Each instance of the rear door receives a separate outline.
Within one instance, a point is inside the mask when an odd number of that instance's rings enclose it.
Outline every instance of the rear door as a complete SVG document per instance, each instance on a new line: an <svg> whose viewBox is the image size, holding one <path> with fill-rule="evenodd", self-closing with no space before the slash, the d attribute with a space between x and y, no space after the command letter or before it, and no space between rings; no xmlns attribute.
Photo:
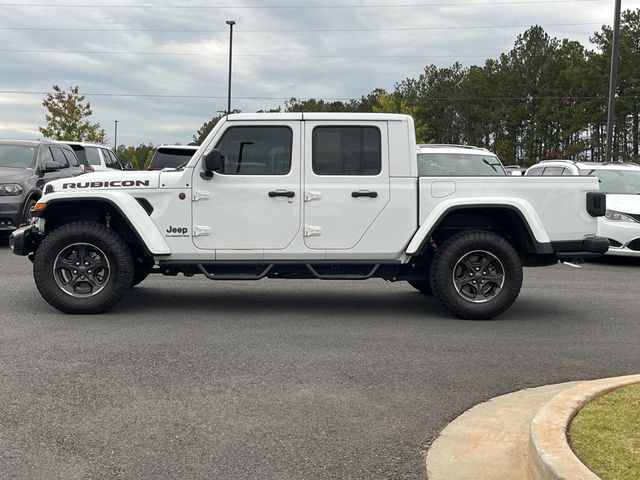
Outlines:
<svg viewBox="0 0 640 480"><path fill-rule="evenodd" d="M383 121L356 122L352 121L305 121L305 161L304 184L305 195L304 218L304 234L306 246L312 249L353 249L390 200L387 123Z"/></svg>

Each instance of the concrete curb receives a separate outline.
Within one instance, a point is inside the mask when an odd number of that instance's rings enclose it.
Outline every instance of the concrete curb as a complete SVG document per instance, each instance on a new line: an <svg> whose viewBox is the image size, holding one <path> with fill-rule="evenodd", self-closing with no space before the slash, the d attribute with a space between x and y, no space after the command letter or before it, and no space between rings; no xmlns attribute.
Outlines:
<svg viewBox="0 0 640 480"><path fill-rule="evenodd" d="M569 446L566 432L572 419L584 405L590 401L615 389L640 382L640 375L628 375L585 382L575 386L553 397L545 406L541 408L531 421L529 441L529 460L532 472L535 478L542 480L598 480L599 478L578 459Z"/></svg>

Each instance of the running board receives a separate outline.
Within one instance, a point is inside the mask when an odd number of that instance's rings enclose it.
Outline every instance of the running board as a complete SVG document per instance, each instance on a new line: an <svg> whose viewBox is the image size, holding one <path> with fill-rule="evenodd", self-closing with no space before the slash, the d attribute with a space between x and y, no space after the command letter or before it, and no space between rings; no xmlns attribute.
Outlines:
<svg viewBox="0 0 640 480"><path fill-rule="evenodd" d="M321 274L316 271L311 264L305 264L305 266L314 278L325 280L364 280L369 279L373 276L380 266L380 264L374 265L372 269L368 273L363 275L341 274L333 275Z"/></svg>
<svg viewBox="0 0 640 480"><path fill-rule="evenodd" d="M265 269L260 273L256 275L252 274L215 274L208 271L206 269L202 264L197 264L198 269L210 280L259 280L265 277L273 267L273 264L267 265Z"/></svg>

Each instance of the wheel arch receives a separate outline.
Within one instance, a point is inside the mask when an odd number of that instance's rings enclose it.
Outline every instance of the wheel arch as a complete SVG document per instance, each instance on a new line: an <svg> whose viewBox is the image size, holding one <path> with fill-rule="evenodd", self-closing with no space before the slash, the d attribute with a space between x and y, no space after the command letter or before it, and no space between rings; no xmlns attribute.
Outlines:
<svg viewBox="0 0 640 480"><path fill-rule="evenodd" d="M165 255L170 254L170 250L162 236L144 208L132 197L128 195L123 198L117 198L123 196L100 191L100 195L71 196L63 195L56 196L48 195L43 198L47 207L36 215L44 219L47 233L64 224L79 221L93 221L104 224L109 223L113 229L130 244L139 246L140 250L139 254L146 256Z"/></svg>
<svg viewBox="0 0 640 480"><path fill-rule="evenodd" d="M548 255L553 254L552 247L540 221L534 211L528 210L528 215L524 214L522 206L504 203L492 203L490 204L458 205L448 206L437 216L424 222L419 229L407 248L407 254L417 256L424 254L427 250L432 238L440 243L456 233L460 231L473 229L495 231L500 233L512 243L518 252L529 255Z"/></svg>

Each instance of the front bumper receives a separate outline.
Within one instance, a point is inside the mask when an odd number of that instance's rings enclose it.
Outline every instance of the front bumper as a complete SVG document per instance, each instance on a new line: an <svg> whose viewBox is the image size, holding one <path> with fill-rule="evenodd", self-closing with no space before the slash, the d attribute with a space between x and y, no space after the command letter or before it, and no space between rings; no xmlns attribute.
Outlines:
<svg viewBox="0 0 640 480"><path fill-rule="evenodd" d="M591 258L599 257L607 252L610 246L608 238L597 236L591 236L579 241L556 242L552 242L552 246L556 257L560 259Z"/></svg>
<svg viewBox="0 0 640 480"><path fill-rule="evenodd" d="M0 197L0 231L12 231L18 228L22 218L23 208L23 199L20 197Z"/></svg>
<svg viewBox="0 0 640 480"><path fill-rule="evenodd" d="M39 234L33 225L28 225L30 226L23 227L13 231L9 238L9 245L15 255L25 256L36 251L43 237L41 234Z"/></svg>
<svg viewBox="0 0 640 480"><path fill-rule="evenodd" d="M598 218L598 235L605 237L610 239L610 248L606 255L640 257L640 224L629 222L616 222L610 221L604 218Z"/></svg>

